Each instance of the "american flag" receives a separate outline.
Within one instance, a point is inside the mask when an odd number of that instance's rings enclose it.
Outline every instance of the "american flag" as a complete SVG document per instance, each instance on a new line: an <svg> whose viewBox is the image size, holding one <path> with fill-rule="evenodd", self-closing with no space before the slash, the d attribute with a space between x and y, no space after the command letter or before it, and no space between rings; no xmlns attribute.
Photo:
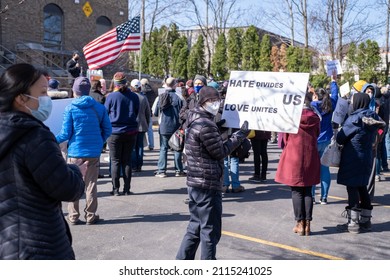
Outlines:
<svg viewBox="0 0 390 280"><path fill-rule="evenodd" d="M140 24L140 16L137 16L98 37L83 47L83 52L89 68L91 70L100 68L106 65L113 63L118 57L120 53L127 51L135 51L140 50L141 43Z"/></svg>

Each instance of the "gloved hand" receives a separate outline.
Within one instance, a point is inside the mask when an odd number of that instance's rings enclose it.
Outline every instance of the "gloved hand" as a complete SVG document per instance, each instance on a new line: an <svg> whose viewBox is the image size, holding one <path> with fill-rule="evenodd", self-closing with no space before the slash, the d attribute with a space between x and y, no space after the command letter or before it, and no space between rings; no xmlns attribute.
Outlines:
<svg viewBox="0 0 390 280"><path fill-rule="evenodd" d="M244 121L244 122L241 127L240 130L232 134L234 135L239 139L240 139L241 141L249 135L250 131L248 127L248 121Z"/></svg>
<svg viewBox="0 0 390 280"><path fill-rule="evenodd" d="M221 128L224 123L225 125L226 120L224 119L219 120L221 121L216 122L217 127L220 128Z"/></svg>

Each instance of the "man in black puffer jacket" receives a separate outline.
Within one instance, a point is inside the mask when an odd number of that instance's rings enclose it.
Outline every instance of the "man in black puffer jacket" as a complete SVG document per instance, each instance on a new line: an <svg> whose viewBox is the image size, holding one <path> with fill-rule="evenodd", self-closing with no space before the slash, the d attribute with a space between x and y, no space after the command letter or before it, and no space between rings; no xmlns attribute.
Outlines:
<svg viewBox="0 0 390 280"><path fill-rule="evenodd" d="M239 146L248 134L248 122L245 121L241 129L232 135L228 140L224 142L218 127L215 122L214 118L218 111L221 100L218 91L214 88L205 86L200 90L198 105L193 109L189 111L185 146L185 150L188 164L187 169L187 182L189 198L189 210L191 215L188 227L176 257L176 259L194 259L199 243L201 246L201 259L216 259L216 248L221 236L222 198L223 159Z"/></svg>

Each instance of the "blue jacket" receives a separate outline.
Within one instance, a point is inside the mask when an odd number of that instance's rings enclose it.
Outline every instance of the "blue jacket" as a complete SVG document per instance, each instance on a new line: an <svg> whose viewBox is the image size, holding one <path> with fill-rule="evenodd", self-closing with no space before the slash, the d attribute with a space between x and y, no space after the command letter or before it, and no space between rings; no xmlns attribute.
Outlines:
<svg viewBox="0 0 390 280"><path fill-rule="evenodd" d="M159 127L159 133L162 135L171 135L179 128L181 123L180 118L180 111L183 105L182 101L175 91L167 87L168 94L170 95L170 105L163 109L160 108L160 97L156 107L156 111L154 113L155 117L161 114L161 119Z"/></svg>
<svg viewBox="0 0 390 280"><path fill-rule="evenodd" d="M112 134L134 133L138 132L138 123L137 119L139 112L140 101L136 93L132 93L128 88L124 93L117 91L110 93L107 97L104 106L106 107L112 127Z"/></svg>
<svg viewBox="0 0 390 280"><path fill-rule="evenodd" d="M321 118L320 128L321 130L319 136L317 140L318 143L322 143L330 141L333 135L332 120L333 111L335 110L338 98L339 93L337 83L333 80L330 85L330 87L331 95L330 95L332 106L332 112L324 113L321 108L322 102L323 101L315 101L311 102L311 105L316 108L321 115L322 119Z"/></svg>
<svg viewBox="0 0 390 280"><path fill-rule="evenodd" d="M90 96L82 96L77 98L65 108L63 122L61 132L56 137L57 142L61 143L68 140L68 157L81 158L88 157L95 158L100 156L103 145L106 140L111 134L112 128L106 111L103 105L97 102Z"/></svg>
<svg viewBox="0 0 390 280"><path fill-rule="evenodd" d="M336 138L337 143L343 145L340 164L337 177L337 183L340 184L353 187L366 186L368 183L372 168L372 156L372 146L376 136L377 130L379 128L378 124L371 124L363 122L362 118L365 117L370 118L375 120L379 120L378 114L369 109L359 109L352 113L351 113L344 123Z"/></svg>

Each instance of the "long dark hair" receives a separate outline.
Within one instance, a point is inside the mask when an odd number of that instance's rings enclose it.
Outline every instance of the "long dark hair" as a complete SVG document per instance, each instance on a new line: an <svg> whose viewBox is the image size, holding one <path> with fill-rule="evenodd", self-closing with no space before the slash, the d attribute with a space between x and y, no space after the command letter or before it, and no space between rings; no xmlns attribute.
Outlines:
<svg viewBox="0 0 390 280"><path fill-rule="evenodd" d="M332 111L332 103L330 97L329 92L322 88L320 88L316 90L316 95L318 96L318 100L322 101L321 105L321 109L324 114L328 113Z"/></svg>
<svg viewBox="0 0 390 280"><path fill-rule="evenodd" d="M43 74L42 70L38 69L33 66L29 64L23 63L15 64L6 69L4 73L0 77L0 112L5 112L12 111L13 107L13 103L16 97L21 94L30 94L30 88Z"/></svg>

